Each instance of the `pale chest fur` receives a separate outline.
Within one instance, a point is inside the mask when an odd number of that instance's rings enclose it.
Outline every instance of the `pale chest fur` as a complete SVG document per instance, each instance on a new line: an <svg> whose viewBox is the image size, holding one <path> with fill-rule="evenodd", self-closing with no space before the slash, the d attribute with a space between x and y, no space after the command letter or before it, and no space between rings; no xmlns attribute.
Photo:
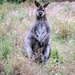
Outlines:
<svg viewBox="0 0 75 75"><path fill-rule="evenodd" d="M38 38L40 41L46 36L47 32L47 28L45 23L40 23L36 25L35 30L35 34Z"/></svg>

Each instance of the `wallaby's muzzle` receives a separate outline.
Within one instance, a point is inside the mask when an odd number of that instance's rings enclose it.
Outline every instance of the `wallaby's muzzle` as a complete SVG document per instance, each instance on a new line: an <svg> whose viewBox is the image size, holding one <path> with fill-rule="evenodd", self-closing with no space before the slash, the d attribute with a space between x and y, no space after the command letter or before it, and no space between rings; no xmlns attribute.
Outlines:
<svg viewBox="0 0 75 75"><path fill-rule="evenodd" d="M38 17L42 17L46 14L42 11L37 11L37 15Z"/></svg>

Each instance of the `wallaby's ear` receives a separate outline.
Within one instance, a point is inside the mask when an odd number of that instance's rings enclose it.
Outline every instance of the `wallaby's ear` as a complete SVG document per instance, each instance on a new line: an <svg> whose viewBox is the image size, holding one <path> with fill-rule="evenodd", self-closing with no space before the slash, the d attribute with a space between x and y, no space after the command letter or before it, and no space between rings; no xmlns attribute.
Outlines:
<svg viewBox="0 0 75 75"><path fill-rule="evenodd" d="M37 7L41 6L40 5L40 3L35 0L34 2Z"/></svg>
<svg viewBox="0 0 75 75"><path fill-rule="evenodd" d="M45 9L50 3L51 2L49 2L43 5Z"/></svg>

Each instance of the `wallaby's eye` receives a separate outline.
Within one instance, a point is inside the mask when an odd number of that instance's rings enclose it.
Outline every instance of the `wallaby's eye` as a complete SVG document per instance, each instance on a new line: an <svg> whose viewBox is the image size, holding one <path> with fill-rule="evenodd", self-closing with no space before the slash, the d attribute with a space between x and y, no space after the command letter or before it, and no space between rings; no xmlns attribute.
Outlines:
<svg viewBox="0 0 75 75"><path fill-rule="evenodd" d="M44 11L43 9L42 11Z"/></svg>
<svg viewBox="0 0 75 75"><path fill-rule="evenodd" d="M39 9L36 10L39 11Z"/></svg>

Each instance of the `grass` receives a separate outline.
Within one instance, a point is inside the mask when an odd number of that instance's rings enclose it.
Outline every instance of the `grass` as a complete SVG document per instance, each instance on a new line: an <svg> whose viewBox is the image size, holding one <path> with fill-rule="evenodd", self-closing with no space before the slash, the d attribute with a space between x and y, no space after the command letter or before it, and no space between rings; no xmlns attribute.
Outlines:
<svg viewBox="0 0 75 75"><path fill-rule="evenodd" d="M0 5L0 75L74 75L75 73L75 66L74 68L75 62L75 40L74 36L75 32L75 13L74 13L75 11L71 4L70 3L66 5L55 5L51 3L48 8L47 11L48 17L52 25L52 30L51 34L52 44L51 56L46 65L42 64L36 63L34 61L30 61L26 58L24 56L24 39L26 35L30 28L32 22L35 16L35 11L36 9L34 5L29 6L27 3L16 4L6 3L2 4L4 5ZM68 15L69 19L65 17ZM69 11L70 8L70 13ZM69 20L70 18L70 22ZM56 9L58 10L55 10Z"/></svg>
<svg viewBox="0 0 75 75"><path fill-rule="evenodd" d="M11 60L9 58L10 56L8 54L8 57L5 68L5 75L12 75L13 73L13 68Z"/></svg>

